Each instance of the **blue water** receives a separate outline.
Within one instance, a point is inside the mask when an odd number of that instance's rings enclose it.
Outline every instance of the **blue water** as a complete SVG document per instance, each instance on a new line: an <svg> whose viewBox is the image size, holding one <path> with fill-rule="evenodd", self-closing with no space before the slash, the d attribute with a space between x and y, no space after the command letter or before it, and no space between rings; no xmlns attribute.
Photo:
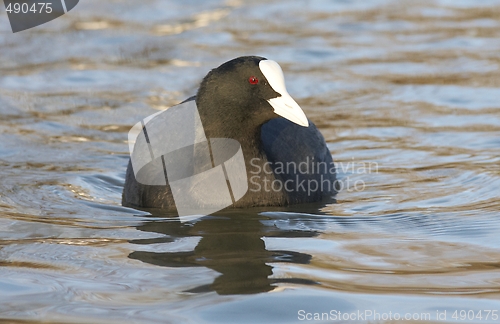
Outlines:
<svg viewBox="0 0 500 324"><path fill-rule="evenodd" d="M3 8L0 12L0 320L15 323L37 322L66 323L292 323L296 322L397 323L409 315L408 323L497 323L500 310L500 206L499 193L500 103L500 1L445 1L423 2L378 1L189 1L109 2L82 0L69 14L36 28L13 35ZM127 132L133 124L192 95L206 72L233 57L259 54L281 63L289 92L322 131L334 158L344 187L333 204L225 211L193 222L182 222L163 211L142 211L121 207L121 194L128 157ZM354 318L342 319L343 312Z"/></svg>

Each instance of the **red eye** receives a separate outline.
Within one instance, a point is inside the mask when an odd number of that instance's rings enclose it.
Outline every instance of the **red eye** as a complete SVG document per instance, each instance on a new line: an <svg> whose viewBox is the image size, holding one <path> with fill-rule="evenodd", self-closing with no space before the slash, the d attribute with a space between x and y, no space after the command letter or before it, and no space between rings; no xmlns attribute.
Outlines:
<svg viewBox="0 0 500 324"><path fill-rule="evenodd" d="M259 80L254 76L251 76L248 80L250 84L258 84Z"/></svg>

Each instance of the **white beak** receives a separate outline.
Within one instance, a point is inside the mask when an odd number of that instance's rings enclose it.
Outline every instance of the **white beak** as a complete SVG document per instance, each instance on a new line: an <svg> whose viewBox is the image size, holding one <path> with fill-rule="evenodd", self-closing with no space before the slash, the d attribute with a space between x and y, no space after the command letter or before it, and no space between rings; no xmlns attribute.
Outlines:
<svg viewBox="0 0 500 324"><path fill-rule="evenodd" d="M259 64L260 69L274 91L275 91L282 96L274 98L268 100L269 104L273 107L276 114L288 119L288 120L301 126L308 127L309 125L308 119L302 109L288 93L285 86L284 76L281 68L277 62L270 60L262 60Z"/></svg>

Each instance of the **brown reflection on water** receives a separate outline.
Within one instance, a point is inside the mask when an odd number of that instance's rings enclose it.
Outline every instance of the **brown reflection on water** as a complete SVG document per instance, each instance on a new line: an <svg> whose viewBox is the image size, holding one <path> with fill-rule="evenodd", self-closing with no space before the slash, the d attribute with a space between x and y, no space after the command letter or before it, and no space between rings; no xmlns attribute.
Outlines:
<svg viewBox="0 0 500 324"><path fill-rule="evenodd" d="M273 290L277 283L316 284L315 280L305 280L301 278L271 278L273 266L268 263L282 262L297 264L309 264L312 255L286 250L267 250L262 237L280 237L284 238L305 237L313 237L318 235L318 231L280 230L265 225L260 221L266 218L259 217L252 213L241 211L229 211L216 216L202 219L193 224L183 224L177 221L158 222L156 221L148 222L136 228L143 231L162 234L166 236L154 239L132 240L132 244L148 244L169 243L189 237L200 237L199 241L193 250L184 252L161 252L135 251L130 254L129 258L164 267L184 267L188 269L194 267L206 267L220 273L211 284L194 287L185 292L202 293L214 291L221 295L234 294L251 294Z"/></svg>

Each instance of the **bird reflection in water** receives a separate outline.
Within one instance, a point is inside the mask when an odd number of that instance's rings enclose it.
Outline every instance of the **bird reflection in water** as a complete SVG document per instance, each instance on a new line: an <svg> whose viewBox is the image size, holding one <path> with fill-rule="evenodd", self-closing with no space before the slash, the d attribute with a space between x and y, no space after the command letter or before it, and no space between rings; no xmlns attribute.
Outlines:
<svg viewBox="0 0 500 324"><path fill-rule="evenodd" d="M259 214L254 210L231 209L219 212L214 216L203 217L192 223L182 223L178 221L154 221L146 222L136 228L141 231L165 234L162 238L132 240L133 244L153 244L174 242L182 238L191 237L202 237L194 250L186 252L167 252L135 251L129 254L129 258L139 260L146 263L167 267L206 267L216 271L221 274L210 284L191 288L188 292L195 293L201 293L214 291L221 295L238 294L251 294L270 291L276 288L276 283L317 284L311 280L296 278L270 278L273 273L272 263L282 262L300 264L308 264L313 256L308 254L286 250L267 250L263 237L281 237L285 238L312 237L319 235L319 231L291 229L279 229L274 224L266 225L268 217Z"/></svg>

